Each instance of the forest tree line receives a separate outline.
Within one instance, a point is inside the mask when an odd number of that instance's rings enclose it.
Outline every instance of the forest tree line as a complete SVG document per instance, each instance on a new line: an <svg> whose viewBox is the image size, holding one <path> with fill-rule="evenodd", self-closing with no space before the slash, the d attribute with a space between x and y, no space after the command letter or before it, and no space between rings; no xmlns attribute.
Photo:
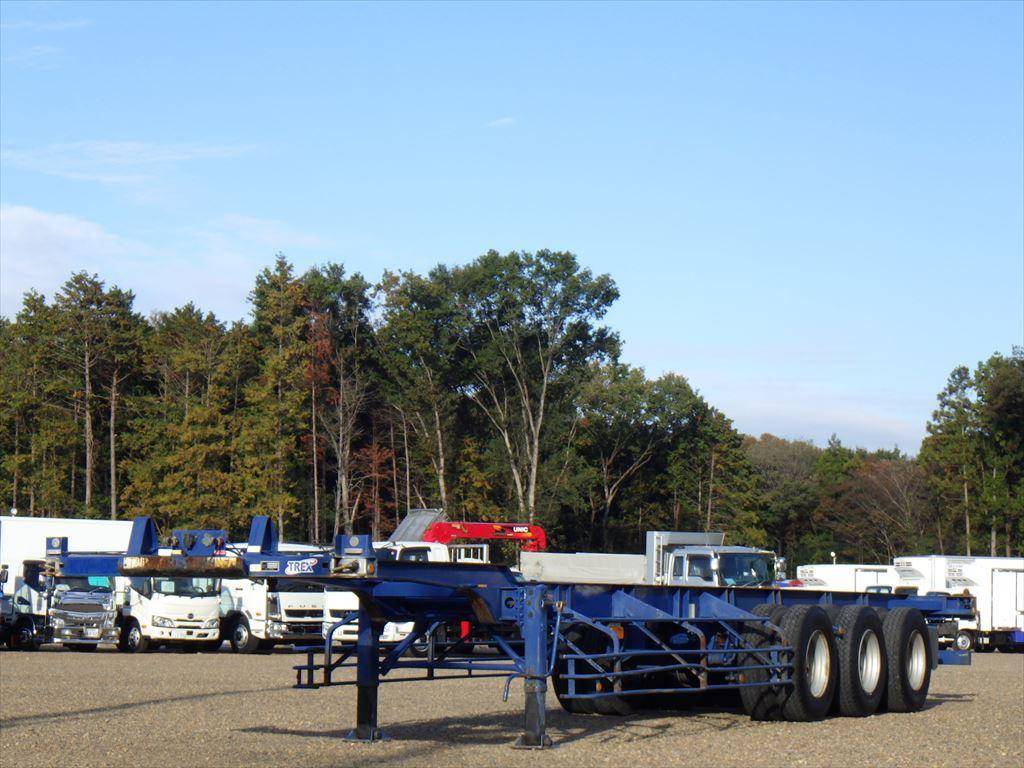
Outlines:
<svg viewBox="0 0 1024 768"><path fill-rule="evenodd" d="M427 274L387 273L375 284L332 263L298 274L282 255L255 278L249 320L226 323L191 303L144 317L134 308L134 294L86 273L73 274L51 300L29 291L16 318L0 318L0 495L23 515L122 518L149 514L166 533L173 527L223 527L239 538L253 514L271 514L290 540L328 541L336 532L369 532L383 538L409 508L443 507L453 519L532 521L544 525L556 549L637 551L649 529L725 530L730 542L771 547L795 562L822 562L835 550L840 560L884 561L903 553L1021 553L1024 525L1024 356L1020 349L953 371L941 393L919 456L851 448L834 438L823 448L804 441L743 435L680 374L652 378L619 360L620 340L602 321L619 292L609 275L593 275L569 252L487 253L464 266L438 266Z"/></svg>

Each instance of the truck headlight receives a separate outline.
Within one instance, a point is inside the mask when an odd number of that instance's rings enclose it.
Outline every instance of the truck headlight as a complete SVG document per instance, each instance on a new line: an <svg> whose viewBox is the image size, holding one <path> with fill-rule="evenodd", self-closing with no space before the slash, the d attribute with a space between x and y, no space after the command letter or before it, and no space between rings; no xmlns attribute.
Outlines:
<svg viewBox="0 0 1024 768"><path fill-rule="evenodd" d="M62 628L65 624L64 619L60 617L51 617L50 621L50 625L55 628Z"/></svg>
<svg viewBox="0 0 1024 768"><path fill-rule="evenodd" d="M156 627L167 628L174 628L174 623L171 619L159 616L154 616L151 621L152 625Z"/></svg>
<svg viewBox="0 0 1024 768"><path fill-rule="evenodd" d="M209 629L216 628L220 625L220 620L218 617L214 617L205 621L202 625L204 629Z"/></svg>

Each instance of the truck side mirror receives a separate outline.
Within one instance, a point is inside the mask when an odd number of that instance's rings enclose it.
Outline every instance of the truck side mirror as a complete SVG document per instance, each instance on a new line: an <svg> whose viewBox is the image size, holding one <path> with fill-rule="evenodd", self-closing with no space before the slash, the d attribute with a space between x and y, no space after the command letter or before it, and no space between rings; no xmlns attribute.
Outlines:
<svg viewBox="0 0 1024 768"><path fill-rule="evenodd" d="M0 570L0 584L5 584L8 580L8 569L5 564Z"/></svg>

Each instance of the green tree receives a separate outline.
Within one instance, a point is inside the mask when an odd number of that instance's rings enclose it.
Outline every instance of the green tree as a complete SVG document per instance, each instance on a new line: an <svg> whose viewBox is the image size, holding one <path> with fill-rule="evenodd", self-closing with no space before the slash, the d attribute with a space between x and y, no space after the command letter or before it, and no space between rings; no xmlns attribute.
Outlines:
<svg viewBox="0 0 1024 768"><path fill-rule="evenodd" d="M597 325L619 293L608 275L592 276L571 253L540 251L534 254L513 252L505 255L492 251L466 266L453 271L460 326L460 347L466 366L464 393L486 419L503 446L520 516L533 523L536 514L539 473L545 450L545 420L555 399L572 398L593 362L614 358L618 350L618 338L608 329Z"/></svg>
<svg viewBox="0 0 1024 768"><path fill-rule="evenodd" d="M266 514L276 517L280 531L301 512L301 482L303 458L301 439L306 423L306 389L304 373L309 355L307 347L305 304L302 283L295 277L291 265L279 254L273 268L264 269L257 277L251 297L253 308L252 330L258 362L256 375L244 386L245 406L238 438L238 464L240 500L254 514Z"/></svg>

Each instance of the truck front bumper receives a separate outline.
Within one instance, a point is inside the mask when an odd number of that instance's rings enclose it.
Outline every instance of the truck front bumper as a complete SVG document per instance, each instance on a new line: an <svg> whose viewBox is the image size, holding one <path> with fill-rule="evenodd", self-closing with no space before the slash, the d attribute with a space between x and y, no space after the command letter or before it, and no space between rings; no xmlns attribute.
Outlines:
<svg viewBox="0 0 1024 768"><path fill-rule="evenodd" d="M119 629L113 626L95 627L66 624L52 629L53 641L65 644L88 643L117 643L119 638Z"/></svg>
<svg viewBox="0 0 1024 768"><path fill-rule="evenodd" d="M287 642L309 642L316 643L321 640L321 624L317 622L275 621L267 621L266 628L266 635L268 639Z"/></svg>
<svg viewBox="0 0 1024 768"><path fill-rule="evenodd" d="M150 639L159 642L184 642L217 640L220 636L219 628L204 629L198 628L167 628L152 626L148 630Z"/></svg>

